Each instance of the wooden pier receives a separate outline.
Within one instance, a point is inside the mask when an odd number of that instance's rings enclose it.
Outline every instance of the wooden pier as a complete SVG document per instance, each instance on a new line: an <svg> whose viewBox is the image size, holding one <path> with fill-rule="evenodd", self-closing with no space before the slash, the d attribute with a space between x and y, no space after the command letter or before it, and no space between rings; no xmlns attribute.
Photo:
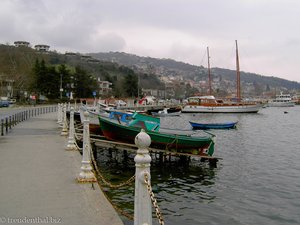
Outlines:
<svg viewBox="0 0 300 225"><path fill-rule="evenodd" d="M95 135L91 135L90 142L91 140L91 144L102 148L115 149L123 151L135 152L136 154L137 149L138 149L136 145L132 144L125 143L113 141L106 140L104 136ZM153 148L149 148L149 152L152 153L157 153L162 154L165 156L176 156L180 157L181 156L198 158L199 159L203 162L204 161L208 161L211 167L217 167L217 161L222 159L221 158L210 156L185 153L178 152L159 149ZM77 132L77 137L78 137L82 138L82 134L78 133Z"/></svg>

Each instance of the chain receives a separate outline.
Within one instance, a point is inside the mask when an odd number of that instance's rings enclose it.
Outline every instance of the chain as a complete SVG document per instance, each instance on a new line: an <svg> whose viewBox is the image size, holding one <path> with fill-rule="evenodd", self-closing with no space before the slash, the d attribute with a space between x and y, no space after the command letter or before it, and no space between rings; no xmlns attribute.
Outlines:
<svg viewBox="0 0 300 225"><path fill-rule="evenodd" d="M99 177L100 177L104 184L105 184L111 188L117 188L131 184L135 179L135 175L133 175L130 179L125 182L121 183L117 185L114 185L105 180L105 179L100 172L99 168L98 167L92 151L92 147L90 144L90 153L92 162L95 169ZM106 198L111 204L117 212L118 212L129 219L130 220L134 220L134 216L126 212L117 206L107 195L105 191L100 184L99 181L97 182L99 186ZM75 144L78 150L83 150L83 148L80 148L78 145L76 140L75 140ZM75 139L80 140L79 139L79 137L78 137L76 132L74 132Z"/></svg>
<svg viewBox="0 0 300 225"><path fill-rule="evenodd" d="M126 217L130 220L134 220L134 216L133 215L128 213L122 209L117 206L109 197L106 193L106 192L100 184L98 180L98 184L99 186L106 198L111 204L116 211Z"/></svg>
<svg viewBox="0 0 300 225"><path fill-rule="evenodd" d="M80 148L78 145L76 140L75 139L74 143L78 151L82 151L83 149L84 148Z"/></svg>
<svg viewBox="0 0 300 225"><path fill-rule="evenodd" d="M105 179L101 173L98 167L92 151L92 147L90 145L90 151L91 151L90 153L92 161L93 164L96 171L98 175L101 179L104 184L111 188L119 188L121 187L130 185L134 180L135 182L135 175L134 175L131 177L126 181L116 185L112 184Z"/></svg>
<svg viewBox="0 0 300 225"><path fill-rule="evenodd" d="M74 134L74 136L76 140L80 140L81 138L79 136L83 137L82 136L82 134L80 134L75 131Z"/></svg>
<svg viewBox="0 0 300 225"><path fill-rule="evenodd" d="M152 190L152 188L149 180L148 173L145 173L144 175L145 179L144 181L147 187L148 192L150 196L153 206L154 206L156 215L158 219L160 225L164 225L165 224L163 218L161 211L159 207L156 199Z"/></svg>
<svg viewBox="0 0 300 225"><path fill-rule="evenodd" d="M90 153L92 162L97 174L101 179L103 183L111 188L117 188L125 186L131 184L135 179L135 175L134 175L129 179L125 182L123 182L117 185L114 185L105 180L105 179L102 175L98 167L92 151L92 146L90 146ZM99 182L98 180L98 184L102 191L106 197L108 201L109 201L116 211L117 211L121 214L126 217L130 220L134 220L134 216L126 212L120 208L115 204L113 202L106 194Z"/></svg>

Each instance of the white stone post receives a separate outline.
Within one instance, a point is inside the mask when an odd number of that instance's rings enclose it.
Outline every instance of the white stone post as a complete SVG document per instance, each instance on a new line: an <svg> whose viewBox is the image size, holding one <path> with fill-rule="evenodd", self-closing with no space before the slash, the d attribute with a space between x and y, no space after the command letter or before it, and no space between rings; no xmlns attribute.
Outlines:
<svg viewBox="0 0 300 225"><path fill-rule="evenodd" d="M57 115L58 119L57 123L60 125L62 122L62 104L58 103L58 108Z"/></svg>
<svg viewBox="0 0 300 225"><path fill-rule="evenodd" d="M67 136L68 134L67 123L66 108L66 104L64 104L63 107L63 113L62 111L63 117L62 116L63 120L62 123L63 127L61 132L61 136Z"/></svg>
<svg viewBox="0 0 300 225"><path fill-rule="evenodd" d="M84 112L83 131L83 143L82 162L81 171L79 175L78 181L81 182L95 182L97 181L95 176L93 172L92 173L91 158L90 140L89 129L89 114L88 112Z"/></svg>
<svg viewBox="0 0 300 225"><path fill-rule="evenodd" d="M75 131L74 124L74 109L72 106L70 109L70 115L69 130L68 143L66 149L67 150L76 150L75 140L74 135Z"/></svg>
<svg viewBox="0 0 300 225"><path fill-rule="evenodd" d="M149 154L148 148L151 143L151 139L149 135L142 129L140 133L135 137L135 143L138 147L137 154L134 159L136 168L135 179L135 188L134 211L134 225L152 225L152 207L150 197L145 182L145 178L144 176L146 172L150 180L150 166L151 158Z"/></svg>

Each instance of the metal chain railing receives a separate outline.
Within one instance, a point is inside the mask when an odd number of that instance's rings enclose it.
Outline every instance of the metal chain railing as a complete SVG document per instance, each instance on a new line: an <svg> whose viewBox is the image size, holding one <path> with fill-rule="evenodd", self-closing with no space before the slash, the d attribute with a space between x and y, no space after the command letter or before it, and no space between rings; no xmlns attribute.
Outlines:
<svg viewBox="0 0 300 225"><path fill-rule="evenodd" d="M111 188L117 188L131 184L135 179L135 175L133 176L128 180L127 181L117 185L114 185L108 182L102 175L98 167L92 151L92 147L90 144L90 153L93 166L97 174L105 185L109 186ZM133 215L126 212L122 209L117 206L109 197L103 189L103 188L100 184L98 179L96 180L99 182L97 182L100 188L104 194L106 198L111 204L118 213L126 217L130 220L134 220L134 216ZM75 145L79 151L84 149L79 147L76 140L75 141ZM74 132L75 139L79 140L79 137L78 137L76 132Z"/></svg>
<svg viewBox="0 0 300 225"><path fill-rule="evenodd" d="M97 174L100 178L103 183L107 186L111 188L119 188L121 187L130 185L131 183L135 181L135 175L134 175L126 181L121 183L117 185L112 184L105 179L101 173L98 167L92 151L92 147L90 144L90 152L92 163ZM134 220L134 216L126 212L122 209L117 206L109 197L105 194L106 197L111 204L114 208L117 211L121 214L126 217L130 220ZM98 180L99 187L103 190L102 186L100 184ZM105 193L105 191L102 192Z"/></svg>
<svg viewBox="0 0 300 225"><path fill-rule="evenodd" d="M90 151L91 159L98 176L99 176L102 182L106 185L111 188L118 188L130 185L131 183L135 181L135 175L134 175L131 177L126 181L116 185L111 183L105 179L103 175L101 173L97 165L97 163L95 159L92 151L92 147L90 145Z"/></svg>
<svg viewBox="0 0 300 225"><path fill-rule="evenodd" d="M98 181L98 184L99 186L106 198L111 204L116 211L120 214L126 217L130 220L134 220L134 216L133 215L126 212L122 209L117 206L109 197L106 193L106 192L103 188L99 183Z"/></svg>
<svg viewBox="0 0 300 225"><path fill-rule="evenodd" d="M160 225L164 225L165 224L164 221L161 211L159 207L156 199L152 190L151 184L149 178L148 173L145 173L144 176L144 181L147 187L148 192L150 196L154 209L155 207L155 212L158 219Z"/></svg>

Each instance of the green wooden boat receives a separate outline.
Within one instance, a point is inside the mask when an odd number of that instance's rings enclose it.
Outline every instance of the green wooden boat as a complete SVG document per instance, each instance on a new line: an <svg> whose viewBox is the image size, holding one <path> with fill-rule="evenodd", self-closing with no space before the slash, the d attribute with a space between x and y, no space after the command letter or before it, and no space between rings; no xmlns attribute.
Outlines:
<svg viewBox="0 0 300 225"><path fill-rule="evenodd" d="M161 131L157 131L157 124L152 123L155 121L145 121L136 119L136 121L130 125L123 124L116 121L113 121L106 118L99 117L100 126L103 133L105 137L109 140L134 144L134 140L137 134L143 129L151 138L151 143L150 147L164 150L180 152L193 154L200 155L212 156L214 152L214 135L196 136L180 134L169 133L165 133Z"/></svg>

